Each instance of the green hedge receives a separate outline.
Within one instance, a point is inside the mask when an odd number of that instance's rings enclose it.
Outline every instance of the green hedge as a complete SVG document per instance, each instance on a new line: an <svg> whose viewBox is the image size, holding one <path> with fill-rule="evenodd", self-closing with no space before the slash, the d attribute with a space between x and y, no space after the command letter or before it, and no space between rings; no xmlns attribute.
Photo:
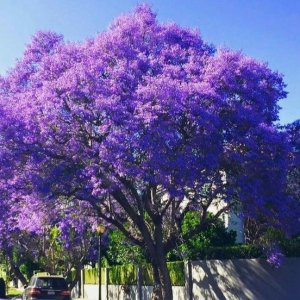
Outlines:
<svg viewBox="0 0 300 300"><path fill-rule="evenodd" d="M112 266L108 268L108 284L125 285L135 285L137 282L137 268L134 264L124 265ZM185 285L184 268L184 262L171 262L167 263L168 269L170 274L171 280L172 285L181 286ZM84 269L84 284L98 284L98 269ZM152 285L154 281L153 278L153 274L151 265L147 264L142 266L142 279L144 285ZM105 284L105 268L102 268L102 276L101 278L102 284Z"/></svg>
<svg viewBox="0 0 300 300"><path fill-rule="evenodd" d="M0 264L0 277L4 278L6 281L6 265L2 264Z"/></svg>
<svg viewBox="0 0 300 300"><path fill-rule="evenodd" d="M108 272L108 284L117 284L121 285L125 284L134 285L137 283L137 266L130 264L126 265L109 267ZM170 275L172 285L181 286L185 286L184 266L184 262L180 261L178 262L168 262L167 264ZM148 264L142 266L142 281L144 285L153 285L154 280L153 279L153 275L152 266Z"/></svg>
<svg viewBox="0 0 300 300"><path fill-rule="evenodd" d="M241 259L258 258L263 256L263 252L261 248L261 247L253 245L235 245L237 246L219 247L212 247L201 249L198 253L197 257L193 258L194 259L200 260L211 259Z"/></svg>
<svg viewBox="0 0 300 300"><path fill-rule="evenodd" d="M137 270L136 266L132 264L131 264L126 265L114 266L108 268L108 284L112 284L123 285L127 284L128 285L135 285L137 281Z"/></svg>
<svg viewBox="0 0 300 300"><path fill-rule="evenodd" d="M181 261L177 261L175 262L168 262L167 265L169 272L172 286L184 286L185 284L184 264L185 263ZM153 270L151 265L147 264L142 266L142 279L143 285L153 285L154 281L153 274Z"/></svg>
<svg viewBox="0 0 300 300"><path fill-rule="evenodd" d="M180 261L179 261L175 262L171 262L167 263L168 268L171 280L172 285L175 286L184 286L185 284L184 264L184 262Z"/></svg>
<svg viewBox="0 0 300 300"><path fill-rule="evenodd" d="M67 279L69 282L73 282L75 280L76 274L76 270L71 270L71 271L68 275Z"/></svg>
<svg viewBox="0 0 300 300"><path fill-rule="evenodd" d="M99 269L97 268L93 268L91 269L84 269L84 284L98 284L99 280L98 281L99 275ZM104 284L105 284L105 268L101 268L101 283Z"/></svg>
<svg viewBox="0 0 300 300"><path fill-rule="evenodd" d="M260 246L252 245L234 245L236 246L220 247L216 247L204 248L198 252L198 257L192 258L196 260L215 259L248 259L265 257L265 254L263 250ZM129 265L113 266L108 268L108 284L112 284L123 285L123 284L134 285L137 283L137 267L132 264L127 264ZM184 262L180 261L168 262L167 265L170 275L172 285L177 286L185 286ZM288 257L300 257L300 241L286 241L281 243L281 247L284 254ZM142 281L143 285L153 285L153 272L151 264L146 264L142 266ZM84 284L98 284L98 269L84 269L84 275L85 277ZM105 268L102 268L102 284L105 284Z"/></svg>
<svg viewBox="0 0 300 300"><path fill-rule="evenodd" d="M249 259L265 257L265 253L262 247L257 245L234 245L236 246L220 247L214 247L204 248L199 251L196 257L193 257L193 260L218 259ZM300 241L288 241L280 242L280 247L284 255L288 257L300 257Z"/></svg>
<svg viewBox="0 0 300 300"><path fill-rule="evenodd" d="M141 267L142 269L142 284L145 285L153 285L154 280L153 275L153 269L151 265L149 264L145 264Z"/></svg>
<svg viewBox="0 0 300 300"><path fill-rule="evenodd" d="M193 257L193 260L218 259L247 259L260 258L265 257L265 253L262 247L257 245L234 245L236 246L220 247L214 247L204 248L198 252L197 257ZM288 257L300 257L300 241L285 241L280 243L280 247L284 255Z"/></svg>
<svg viewBox="0 0 300 300"><path fill-rule="evenodd" d="M288 240L281 243L280 245L282 249L285 256L290 257L300 257L300 239L299 239L292 241Z"/></svg>

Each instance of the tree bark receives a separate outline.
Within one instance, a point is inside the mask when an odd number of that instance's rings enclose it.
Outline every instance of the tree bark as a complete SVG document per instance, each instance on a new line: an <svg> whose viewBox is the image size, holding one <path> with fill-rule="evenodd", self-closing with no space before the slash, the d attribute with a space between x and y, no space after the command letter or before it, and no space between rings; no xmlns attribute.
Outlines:
<svg viewBox="0 0 300 300"><path fill-rule="evenodd" d="M74 278L75 279L72 279L70 283L69 288L71 290L75 287L78 282L80 283L81 281L81 274L82 266L80 263L77 267L76 265L76 272ZM79 284L79 294L81 294L81 284Z"/></svg>
<svg viewBox="0 0 300 300"><path fill-rule="evenodd" d="M171 282L168 270L165 256L166 252L163 241L163 228L162 224L163 220L163 214L158 212L153 206L149 190L144 196L142 200L137 191L133 193L137 201L138 212L135 207L131 205L123 191L120 189L114 189L111 195L119 204L124 210L137 228L142 237L141 241L132 236L129 231L126 234L126 229L118 222L112 222L115 226L121 230L127 237L131 236L134 244L140 245L144 245L146 248L153 267L155 283L157 288L157 297L153 299L164 300L172 300L173 298ZM149 229L145 221L145 211L149 216L154 229L153 234ZM107 219L100 210L97 210L99 216L107 220ZM107 186L110 186L109 182L103 174L104 180L108 181ZM128 187L128 183L123 181L121 182ZM132 192L132 188L129 187L129 191Z"/></svg>
<svg viewBox="0 0 300 300"><path fill-rule="evenodd" d="M167 270L167 265L166 260L163 254L161 252L157 254L159 255L158 259L160 262L158 268L159 276L161 285L161 289L162 299L164 300L171 299L169 300L173 299L173 297L171 281L168 269Z"/></svg>
<svg viewBox="0 0 300 300"><path fill-rule="evenodd" d="M20 280L23 286L28 284L28 282L24 275L21 272L18 266L15 265L11 257L8 256L8 261L11 273L19 280Z"/></svg>
<svg viewBox="0 0 300 300"><path fill-rule="evenodd" d="M151 300L161 300L162 298L162 294L160 278L158 268L156 264L154 263L152 263L153 271L154 282L152 295Z"/></svg>
<svg viewBox="0 0 300 300"><path fill-rule="evenodd" d="M172 287L169 273L165 256L165 251L163 245L163 239L162 226L161 222L156 222L155 226L154 235L154 246L149 248L149 254L151 259L154 275L154 291L155 297L152 299L167 300L172 300L173 298Z"/></svg>

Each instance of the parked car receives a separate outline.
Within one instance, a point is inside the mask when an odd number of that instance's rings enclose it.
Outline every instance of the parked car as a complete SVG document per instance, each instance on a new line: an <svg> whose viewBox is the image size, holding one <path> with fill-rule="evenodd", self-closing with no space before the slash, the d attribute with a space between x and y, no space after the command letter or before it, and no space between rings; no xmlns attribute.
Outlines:
<svg viewBox="0 0 300 300"><path fill-rule="evenodd" d="M0 298L5 298L6 296L6 289L5 280L2 278L0 278Z"/></svg>
<svg viewBox="0 0 300 300"><path fill-rule="evenodd" d="M71 300L71 295L66 281L63 277L59 276L49 275L34 275L31 279L29 283L25 288L22 297L23 300L35 300L39 299L44 300Z"/></svg>

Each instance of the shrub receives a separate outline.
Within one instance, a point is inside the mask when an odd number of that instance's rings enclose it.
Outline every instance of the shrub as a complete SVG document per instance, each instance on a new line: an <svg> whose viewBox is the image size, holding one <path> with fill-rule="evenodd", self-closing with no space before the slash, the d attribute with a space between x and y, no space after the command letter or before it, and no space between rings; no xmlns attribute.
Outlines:
<svg viewBox="0 0 300 300"><path fill-rule="evenodd" d="M99 269L97 268L94 268L90 269L84 269L84 283L87 284L98 284L99 280L98 281L99 275ZM101 283L104 284L105 284L105 268L101 268Z"/></svg>
<svg viewBox="0 0 300 300"><path fill-rule="evenodd" d="M258 258L263 256L263 252L261 248L261 247L253 245L234 245L236 246L220 247L214 247L204 248L199 251L197 257L195 258L201 260L208 259L241 259Z"/></svg>
<svg viewBox="0 0 300 300"><path fill-rule="evenodd" d="M219 247L211 247L199 249L197 254L194 258L195 260L214 259L251 259L255 258L266 257L266 253L262 246L258 245L233 245L235 246ZM290 257L300 257L300 241L296 240L286 240L279 243L279 246L285 256Z"/></svg>
<svg viewBox="0 0 300 300"><path fill-rule="evenodd" d="M168 262L167 265L170 274L171 284L174 286L184 286L185 284L184 264L185 263L181 261L177 261L175 262ZM142 279L143 285L152 285L154 284L153 271L152 267L150 264L146 264L142 266Z"/></svg>
<svg viewBox="0 0 300 300"><path fill-rule="evenodd" d="M280 243L280 246L282 250L284 255L288 257L300 257L300 239L296 239L294 240L287 240Z"/></svg>
<svg viewBox="0 0 300 300"><path fill-rule="evenodd" d="M131 263L126 265L120 265L112 266L108 268L108 284L123 285L133 285L137 284L137 267ZM170 273L171 281L172 285L181 286L185 284L184 267L184 262L179 261L177 262L171 262L167 263L168 269ZM144 285L153 285L153 272L151 264L144 264L142 267L142 281ZM92 269L84 269L84 284L98 284L98 268ZM103 285L105 282L105 270L106 269L102 268L101 280Z"/></svg>
<svg viewBox="0 0 300 300"><path fill-rule="evenodd" d="M137 269L135 265L131 264L126 264L128 265L113 266L108 268L108 284L125 285L135 285L137 282Z"/></svg>
<svg viewBox="0 0 300 300"><path fill-rule="evenodd" d="M224 223L221 219L213 220L211 215L208 215L208 220L210 220L207 226L206 230L200 232L191 237L187 237L191 231L199 225L201 218L200 211L190 211L185 214L182 226L182 243L168 254L168 260L192 260L197 259L199 252L205 251L205 249L212 247L221 247L230 246L235 244L236 236L236 232L232 230L228 231L225 227Z"/></svg>
<svg viewBox="0 0 300 300"><path fill-rule="evenodd" d="M266 253L262 247L258 245L233 245L235 246L219 247L210 247L198 249L196 260L223 259L249 259L266 257ZM129 264L125 265L119 265L108 267L108 284L123 285L133 285L137 284L137 266L133 264ZM167 265L170 275L172 286L185 286L184 261L175 261L173 262L168 262ZM284 255L288 257L296 256L300 257L300 239L296 240L286 240L280 243ZM153 285L154 281L153 276L153 270L151 264L144 264L141 266L142 276L142 285ZM98 268L84 270L85 280L84 279L85 284L98 284ZM105 284L105 269L102 267L102 284Z"/></svg>

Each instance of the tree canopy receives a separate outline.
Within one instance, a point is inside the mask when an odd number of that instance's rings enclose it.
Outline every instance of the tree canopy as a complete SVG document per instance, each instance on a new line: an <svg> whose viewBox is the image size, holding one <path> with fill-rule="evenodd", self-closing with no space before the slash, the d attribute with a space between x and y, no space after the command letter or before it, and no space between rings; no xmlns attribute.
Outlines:
<svg viewBox="0 0 300 300"><path fill-rule="evenodd" d="M63 37L51 32L38 32L16 65L0 82L1 119L0 123L1 143L0 155L2 175L1 187L2 201L8 196L15 201L25 197L30 202L38 198L47 201L57 201L61 197L88 202L106 224L117 227L131 241L145 248L153 264L156 281L161 284L163 298L171 299L170 283L164 256L178 241L181 224L187 211L193 209L200 211L201 220L194 233L207 227L209 206L216 205L215 219L230 208L252 217L262 213L276 226L287 225L289 218L294 221L293 228L300 225L296 210L290 211L291 203L285 196L288 145L285 133L278 131L274 123L278 118L278 101L286 97L285 85L280 74L269 69L267 65L235 51L215 48L204 42L196 30L185 29L173 23L160 25L150 7L143 5L137 7L133 13L122 16L115 20L108 30L82 43L64 42ZM132 226L124 227L125 220Z"/></svg>

